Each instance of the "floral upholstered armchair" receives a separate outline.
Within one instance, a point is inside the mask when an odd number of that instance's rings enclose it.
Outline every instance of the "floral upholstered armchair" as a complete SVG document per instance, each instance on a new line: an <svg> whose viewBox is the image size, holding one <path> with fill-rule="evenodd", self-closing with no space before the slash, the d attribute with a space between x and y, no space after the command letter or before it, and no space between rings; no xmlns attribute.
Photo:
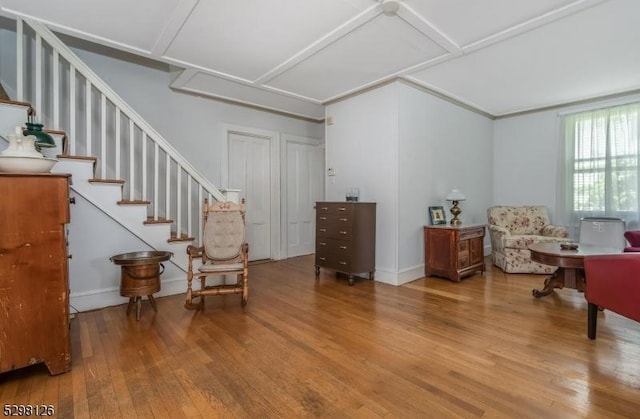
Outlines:
<svg viewBox="0 0 640 419"><path fill-rule="evenodd" d="M540 264L531 260L529 246L536 243L555 242L570 242L567 227L551 225L547 209L543 206L494 206L487 209L488 227L492 249L492 263L508 273L524 273L549 274L554 272L558 267Z"/></svg>

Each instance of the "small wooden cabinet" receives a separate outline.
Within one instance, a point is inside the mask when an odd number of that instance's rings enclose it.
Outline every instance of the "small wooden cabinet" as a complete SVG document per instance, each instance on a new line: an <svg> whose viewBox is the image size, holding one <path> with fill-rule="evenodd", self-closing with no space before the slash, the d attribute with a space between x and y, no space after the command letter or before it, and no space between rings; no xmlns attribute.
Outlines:
<svg viewBox="0 0 640 419"><path fill-rule="evenodd" d="M484 256L484 247L485 225L479 225L459 226L443 225L424 226L425 270L425 276L441 276L457 282L463 277L479 271L483 273L485 269Z"/></svg>
<svg viewBox="0 0 640 419"><path fill-rule="evenodd" d="M5 173L0 175L0 373L38 363L45 363L52 375L68 371L71 365L70 348L69 314L68 257L65 226L70 220L69 203L69 191L70 175L56 174L13 174Z"/></svg>
<svg viewBox="0 0 640 419"><path fill-rule="evenodd" d="M375 268L376 209L376 203L360 202L316 202L316 225L315 272L317 277L321 266L347 274L349 285L353 285L355 281L354 276L359 273L369 272L369 279L373 279Z"/></svg>

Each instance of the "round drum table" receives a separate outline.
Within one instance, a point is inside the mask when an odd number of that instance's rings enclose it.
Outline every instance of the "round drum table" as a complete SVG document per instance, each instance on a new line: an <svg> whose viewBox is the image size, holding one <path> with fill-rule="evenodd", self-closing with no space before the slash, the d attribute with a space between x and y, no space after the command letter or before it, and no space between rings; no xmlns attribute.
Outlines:
<svg viewBox="0 0 640 419"><path fill-rule="evenodd" d="M157 313L157 307L152 293L160 291L160 276L164 270L164 266L161 262L169 260L173 253L165 251L139 251L112 256L110 260L117 265L121 266L121 276L120 295L124 297L129 297L129 301L127 309L128 316L134 303L136 304L136 320L140 319L141 302L142 296L148 296L149 301L153 308Z"/></svg>
<svg viewBox="0 0 640 419"><path fill-rule="evenodd" d="M563 249L560 243L555 242L551 243L539 243L529 246L532 260L539 263L559 267L551 276L546 278L543 290L536 289L532 290L532 294L536 298L544 297L552 293L556 288L561 289L565 287L576 289L582 293L585 288L584 261L585 256L616 254L622 253L621 249L602 247L598 245L588 244L577 244L573 249Z"/></svg>

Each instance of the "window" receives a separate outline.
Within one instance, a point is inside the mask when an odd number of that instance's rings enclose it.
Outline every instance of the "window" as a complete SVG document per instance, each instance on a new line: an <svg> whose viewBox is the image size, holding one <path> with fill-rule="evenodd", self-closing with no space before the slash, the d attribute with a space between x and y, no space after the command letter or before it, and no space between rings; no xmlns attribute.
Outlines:
<svg viewBox="0 0 640 419"><path fill-rule="evenodd" d="M640 102L625 105L568 115L564 116L565 152L565 209L571 225L576 228L580 218L589 216L623 218L627 223L627 227L637 225L640 192L638 171L640 162L639 145Z"/></svg>

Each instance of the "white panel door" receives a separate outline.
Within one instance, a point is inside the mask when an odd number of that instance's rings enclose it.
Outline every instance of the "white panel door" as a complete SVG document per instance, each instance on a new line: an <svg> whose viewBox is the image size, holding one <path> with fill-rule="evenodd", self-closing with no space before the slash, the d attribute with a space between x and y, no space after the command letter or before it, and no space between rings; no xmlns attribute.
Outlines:
<svg viewBox="0 0 640 419"><path fill-rule="evenodd" d="M314 253L315 249L315 213L314 206L315 202L323 199L324 193L324 149L316 145L293 142L287 142L287 256L292 257Z"/></svg>
<svg viewBox="0 0 640 419"><path fill-rule="evenodd" d="M246 211L247 241L249 245L249 260L271 259L271 230L270 149L270 138L266 138L242 133L228 132L228 178L229 188L242 190L240 196L246 200Z"/></svg>

